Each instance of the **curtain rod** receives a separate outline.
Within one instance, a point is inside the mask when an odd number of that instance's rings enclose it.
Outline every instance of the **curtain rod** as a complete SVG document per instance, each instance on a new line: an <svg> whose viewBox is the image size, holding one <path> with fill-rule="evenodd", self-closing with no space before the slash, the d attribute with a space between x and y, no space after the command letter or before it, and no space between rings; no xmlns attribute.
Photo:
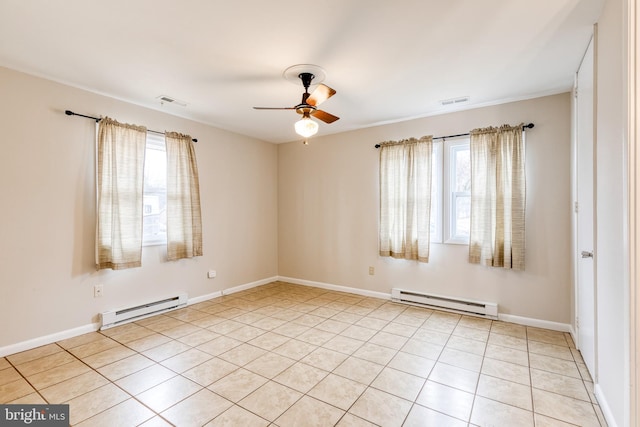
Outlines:
<svg viewBox="0 0 640 427"><path fill-rule="evenodd" d="M102 120L101 118L85 115L73 112L69 110L65 110L65 114L69 116L77 116L92 119L96 121L96 123L100 122ZM163 132L152 130L147 129L147 132L164 135L166 133L164 132ZM194 142L198 142L198 140L194 138L191 140Z"/></svg>
<svg viewBox="0 0 640 427"><path fill-rule="evenodd" d="M461 134L451 135L445 136L435 137L431 138L434 140L439 139L446 139L470 135L470 133L463 133ZM530 124L523 125L522 128L523 131L528 128L529 129L533 128L535 125L532 123L528 123ZM380 148L381 144L377 144L376 143L375 148Z"/></svg>

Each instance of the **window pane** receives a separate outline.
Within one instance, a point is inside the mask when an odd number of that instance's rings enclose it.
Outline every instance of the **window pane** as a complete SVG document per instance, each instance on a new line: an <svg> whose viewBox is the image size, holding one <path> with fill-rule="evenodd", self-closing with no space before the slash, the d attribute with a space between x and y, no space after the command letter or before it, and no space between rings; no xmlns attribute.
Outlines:
<svg viewBox="0 0 640 427"><path fill-rule="evenodd" d="M166 243L166 153L163 139L148 137L145 155L143 208L143 245Z"/></svg>
<svg viewBox="0 0 640 427"><path fill-rule="evenodd" d="M455 199L455 224L454 235L456 238L465 237L469 238L470 232L470 196L465 194L456 194Z"/></svg>
<svg viewBox="0 0 640 427"><path fill-rule="evenodd" d="M470 154L470 150L468 146L464 147L456 147L455 154L455 183L453 191L458 192L463 192L472 190L471 189Z"/></svg>

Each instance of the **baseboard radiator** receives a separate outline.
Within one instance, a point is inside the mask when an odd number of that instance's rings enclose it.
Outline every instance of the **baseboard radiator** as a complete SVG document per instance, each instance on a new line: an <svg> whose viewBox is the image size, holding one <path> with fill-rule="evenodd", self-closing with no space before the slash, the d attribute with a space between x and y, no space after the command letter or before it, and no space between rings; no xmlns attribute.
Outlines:
<svg viewBox="0 0 640 427"><path fill-rule="evenodd" d="M392 301L401 303L459 313L485 317L493 319L497 319L498 315L498 305L495 303L448 297L415 291L406 290L398 288L393 288L391 295Z"/></svg>
<svg viewBox="0 0 640 427"><path fill-rule="evenodd" d="M175 296L160 300L147 303L132 307L111 311L101 313L101 330L107 329L116 326L131 322L186 306L188 301L188 296L185 292Z"/></svg>

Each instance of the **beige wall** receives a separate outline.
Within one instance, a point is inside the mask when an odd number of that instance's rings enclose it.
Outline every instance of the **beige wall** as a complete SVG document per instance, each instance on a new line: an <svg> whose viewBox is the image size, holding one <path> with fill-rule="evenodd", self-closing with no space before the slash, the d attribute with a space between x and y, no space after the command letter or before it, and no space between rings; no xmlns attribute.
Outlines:
<svg viewBox="0 0 640 427"><path fill-rule="evenodd" d="M6 69L0 67L0 195L0 347L90 324L98 320L98 313L185 291L191 299L230 287L277 276L277 146L169 115ZM129 270L96 272L94 266L94 120L64 116L65 108L89 115L107 115L120 121L145 125L150 129L180 131L198 138L196 149L200 178L204 236L204 257L166 263L164 247L147 247L143 249L143 267ZM104 283L104 298L93 298L93 285ZM207 279L208 269L217 269L217 279Z"/></svg>
<svg viewBox="0 0 640 427"><path fill-rule="evenodd" d="M388 293L392 287L398 287L497 302L501 313L567 324L571 322L571 187L570 182L571 118L570 94L566 93L541 98L431 117L340 134L314 138L307 147L299 142L280 145L278 153L279 195L279 275L286 277ZM527 151L526 272L517 272L471 265L467 261L468 246L431 244L431 258L428 264L379 257L377 240L378 208L378 152L373 146L378 142L432 134L436 136L462 133L477 127L534 122L536 127L526 133ZM375 276L368 275L368 266L375 267Z"/></svg>

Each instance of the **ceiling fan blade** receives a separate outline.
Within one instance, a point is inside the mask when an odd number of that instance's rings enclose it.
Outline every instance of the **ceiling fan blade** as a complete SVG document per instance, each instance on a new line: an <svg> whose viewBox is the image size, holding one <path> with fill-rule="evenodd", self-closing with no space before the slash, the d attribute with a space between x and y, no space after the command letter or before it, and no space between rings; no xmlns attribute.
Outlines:
<svg viewBox="0 0 640 427"><path fill-rule="evenodd" d="M326 112L322 110L316 110L313 112L311 112L311 115L316 118L324 122L329 124L334 122L340 118L336 116Z"/></svg>
<svg viewBox="0 0 640 427"><path fill-rule="evenodd" d="M260 110L295 110L295 107L253 107L253 109Z"/></svg>
<svg viewBox="0 0 640 427"><path fill-rule="evenodd" d="M319 105L335 94L336 92L335 90L323 84L319 84L315 90L311 94L307 99L306 103L310 105L315 106Z"/></svg>

